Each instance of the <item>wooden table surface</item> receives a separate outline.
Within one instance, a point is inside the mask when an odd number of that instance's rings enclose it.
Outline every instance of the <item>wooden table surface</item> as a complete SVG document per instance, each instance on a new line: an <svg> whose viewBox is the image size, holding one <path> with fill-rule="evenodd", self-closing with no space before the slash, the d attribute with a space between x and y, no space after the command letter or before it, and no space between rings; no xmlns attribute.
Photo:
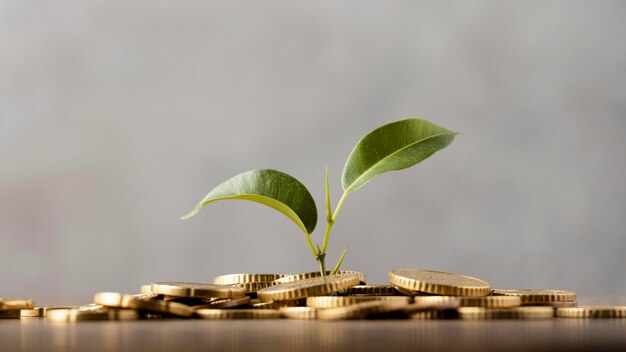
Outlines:
<svg viewBox="0 0 626 352"><path fill-rule="evenodd" d="M442 350L447 351L470 350L484 351L553 350L617 350L626 351L626 319L581 320L564 318L539 321L517 321L513 320L489 321L426 320L419 321L399 320L334 321L262 320L162 320L108 322L52 323L40 318L30 318L19 320L0 320L0 351L9 351L210 351L377 351L419 351Z"/></svg>

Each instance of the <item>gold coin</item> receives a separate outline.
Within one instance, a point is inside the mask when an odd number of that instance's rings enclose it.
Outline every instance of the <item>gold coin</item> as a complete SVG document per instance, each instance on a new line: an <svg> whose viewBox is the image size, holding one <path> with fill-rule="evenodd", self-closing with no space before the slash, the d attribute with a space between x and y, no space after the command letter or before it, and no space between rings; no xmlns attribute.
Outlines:
<svg viewBox="0 0 626 352"><path fill-rule="evenodd" d="M451 273L427 270L413 269L396 269L389 272L388 277L389 282L401 288L405 289L433 294L460 296L487 296L491 291L491 286L486 282L477 278Z"/></svg>
<svg viewBox="0 0 626 352"><path fill-rule="evenodd" d="M275 301L265 301L257 300L251 303L253 309L278 309L282 307L293 307L302 306L306 305L306 298L304 299L287 300Z"/></svg>
<svg viewBox="0 0 626 352"><path fill-rule="evenodd" d="M426 305L441 302L452 300L458 300L461 307L474 307L497 308L511 308L520 306L521 302L520 297L512 296L481 296L477 297L449 296L418 296L413 298L414 302Z"/></svg>
<svg viewBox="0 0 626 352"><path fill-rule="evenodd" d="M523 307L517 307L512 309L513 313L513 318L520 319L550 319L555 316L555 312L554 308L547 306L525 306Z"/></svg>
<svg viewBox="0 0 626 352"><path fill-rule="evenodd" d="M415 296L431 296L434 294L429 294L427 293L410 290L395 286L394 286L399 293L403 295L414 297Z"/></svg>
<svg viewBox="0 0 626 352"><path fill-rule="evenodd" d="M244 305L251 304L251 299L247 296L238 298L230 299L220 299L201 305L191 307L196 310L199 309L221 309L237 307Z"/></svg>
<svg viewBox="0 0 626 352"><path fill-rule="evenodd" d="M572 302L576 301L576 293L570 291L556 290L519 289L511 290L498 289L494 289L492 293L493 295L518 296L522 299L522 304L531 303L565 302Z"/></svg>
<svg viewBox="0 0 626 352"><path fill-rule="evenodd" d="M55 309L47 311L46 320L54 322L72 322L90 320L137 320L140 316L136 311L128 309L108 309L104 308L93 310L82 310L78 308L72 308L68 309Z"/></svg>
<svg viewBox="0 0 626 352"><path fill-rule="evenodd" d="M101 310L107 308L102 305L94 303L90 303L92 304L83 305L78 307L65 307L67 308L60 307L48 308L48 311L52 309L73 309L75 308L82 311L94 311Z"/></svg>
<svg viewBox="0 0 626 352"><path fill-rule="evenodd" d="M284 318L295 319L308 320L312 320L317 319L317 309L309 307L281 307L279 310L281 314Z"/></svg>
<svg viewBox="0 0 626 352"><path fill-rule="evenodd" d="M20 316L23 317L45 317L46 313L47 307L33 307L35 308L27 309L22 309L20 312Z"/></svg>
<svg viewBox="0 0 626 352"><path fill-rule="evenodd" d="M407 304L402 302L380 301L370 301L343 307L320 309L317 313L318 319L325 320L356 319L362 319L375 316L397 312L401 312L403 308L407 306Z"/></svg>
<svg viewBox="0 0 626 352"><path fill-rule="evenodd" d="M275 283L279 284L283 284L313 278L322 277L319 271L316 272L311 272L285 276L274 281ZM359 284L366 285L367 283L366 276L362 273L357 271L347 270L341 270L337 272L338 275L343 274L353 274L357 275L359 280ZM326 276L330 276L331 271L326 271Z"/></svg>
<svg viewBox="0 0 626 352"><path fill-rule="evenodd" d="M400 302L398 303L410 304L411 298L407 296L316 296L314 297L308 297L306 300L307 307L318 308L331 308L342 307L361 303L371 301Z"/></svg>
<svg viewBox="0 0 626 352"><path fill-rule="evenodd" d="M475 320L498 319L551 319L554 315L554 309L550 307L516 307L511 309L471 307L461 307L458 311L461 319Z"/></svg>
<svg viewBox="0 0 626 352"><path fill-rule="evenodd" d="M0 319L9 319L20 318L20 310L8 310L4 311L0 311Z"/></svg>
<svg viewBox="0 0 626 352"><path fill-rule="evenodd" d="M458 319L458 311L455 309L429 309L427 310L417 311L410 314L410 318L419 320L424 319L424 320L431 319Z"/></svg>
<svg viewBox="0 0 626 352"><path fill-rule="evenodd" d="M239 287L240 287L244 289L246 293L255 292L256 292L261 289L272 286L276 285L277 284L273 281L268 281L270 282L257 282L247 283L233 284L228 286Z"/></svg>
<svg viewBox="0 0 626 352"><path fill-rule="evenodd" d="M626 318L626 306L579 306L581 307L569 308L560 308L556 309L556 316L564 318Z"/></svg>
<svg viewBox="0 0 626 352"><path fill-rule="evenodd" d="M188 297L167 296L161 295L152 298L157 299L164 300L164 301L180 303L189 306L195 306L207 304L217 300L221 300L224 298L210 298Z"/></svg>
<svg viewBox="0 0 626 352"><path fill-rule="evenodd" d="M562 308L570 308L578 306L578 303L574 302L535 302L533 303L522 303L522 307L543 307Z"/></svg>
<svg viewBox="0 0 626 352"><path fill-rule="evenodd" d="M196 310L196 314L203 319L274 319L281 318L281 313L275 309L200 309Z"/></svg>
<svg viewBox="0 0 626 352"><path fill-rule="evenodd" d="M418 302L410 304L403 308L403 312L408 315L419 312L439 310L454 310L456 313L456 309L460 307L460 300L456 299L452 299L448 300L437 301L427 302Z"/></svg>
<svg viewBox="0 0 626 352"><path fill-rule="evenodd" d="M260 299L268 301L273 300L292 300L314 296L327 295L332 292L343 291L359 283L358 275L354 274L339 274L322 277L317 277L286 283L279 285L268 287L258 291L257 294Z"/></svg>
<svg viewBox="0 0 626 352"><path fill-rule="evenodd" d="M245 296L245 291L243 288L230 286L201 283L171 282L159 282L151 284L151 292L154 293L172 296L187 297L205 297L228 298L237 298Z"/></svg>
<svg viewBox="0 0 626 352"><path fill-rule="evenodd" d="M391 296L404 295L399 291L397 290L395 286L391 285L358 285L348 289L347 294L350 295L356 295L379 296Z"/></svg>
<svg viewBox="0 0 626 352"><path fill-rule="evenodd" d="M531 307L536 306L546 307L559 308L564 308L577 307L577 303L574 301L572 302L539 302L527 303L523 303L522 306L527 306Z"/></svg>
<svg viewBox="0 0 626 352"><path fill-rule="evenodd" d="M285 274L229 274L217 276L213 280L213 284L224 285L228 285L248 283L269 282L276 280L285 276Z"/></svg>
<svg viewBox="0 0 626 352"><path fill-rule="evenodd" d="M512 309L496 309L477 307L462 307L458 309L460 319L473 320L500 319L513 319L514 315Z"/></svg>
<svg viewBox="0 0 626 352"><path fill-rule="evenodd" d="M141 285L140 289L140 293L143 294L150 294L152 293L151 288L152 290L152 285L150 284L146 284L148 285Z"/></svg>
<svg viewBox="0 0 626 352"><path fill-rule="evenodd" d="M126 308L143 311L151 313L162 313L175 315L181 317L191 317L194 311L193 308L180 303L164 301L162 300L151 300L142 295L130 295L111 292L101 292L94 295L94 303L109 307Z"/></svg>
<svg viewBox="0 0 626 352"><path fill-rule="evenodd" d="M30 309L34 307L34 303L32 300L12 299L1 299L0 302L0 311L5 311L16 310L18 311L22 309Z"/></svg>

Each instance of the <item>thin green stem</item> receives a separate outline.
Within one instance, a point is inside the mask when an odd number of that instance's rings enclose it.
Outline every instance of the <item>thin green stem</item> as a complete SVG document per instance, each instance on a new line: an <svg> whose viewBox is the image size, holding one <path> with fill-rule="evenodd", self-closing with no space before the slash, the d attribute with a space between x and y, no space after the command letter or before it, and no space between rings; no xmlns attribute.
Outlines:
<svg viewBox="0 0 626 352"><path fill-rule="evenodd" d="M319 254L316 250L312 242L309 234L305 232L305 237L313 255L316 259L316 261L319 255Z"/></svg>
<svg viewBox="0 0 626 352"><path fill-rule="evenodd" d="M322 255L318 257L318 261L320 269L321 276L323 277L326 275L325 260L325 255Z"/></svg>
<svg viewBox="0 0 626 352"><path fill-rule="evenodd" d="M348 194L348 192L344 192L338 203L337 208L336 208L332 218L332 219L333 224L336 220L339 212L342 207L345 200Z"/></svg>
<svg viewBox="0 0 626 352"><path fill-rule="evenodd" d="M325 233L322 249L322 253L326 253L331 231L338 215L338 213L342 206L348 194L349 193L345 192L344 193L341 198L333 215L333 216L328 219L327 220L327 227Z"/></svg>

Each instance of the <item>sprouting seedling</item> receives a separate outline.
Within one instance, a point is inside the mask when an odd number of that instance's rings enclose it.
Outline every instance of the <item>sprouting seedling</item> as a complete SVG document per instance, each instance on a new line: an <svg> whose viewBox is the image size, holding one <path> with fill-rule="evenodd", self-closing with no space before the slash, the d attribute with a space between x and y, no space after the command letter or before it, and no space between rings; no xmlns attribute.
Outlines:
<svg viewBox="0 0 626 352"><path fill-rule="evenodd" d="M325 260L331 232L338 215L348 195L381 174L407 168L417 164L452 143L457 133L443 128L423 119L412 118L389 123L372 131L360 140L349 155L342 173L342 183L343 193L334 211L332 211L327 167L325 175L326 220L327 224L322 246L314 245L311 239L311 235L317 225L317 207L313 198L305 186L292 176L276 170L268 169L259 169L247 171L231 178L216 187L205 196L192 211L180 218L185 220L195 215L206 205L215 201L236 199L253 201L274 208L288 217L300 228L315 259L319 264L321 275L325 275L326 271ZM336 273L340 268L348 248L347 245L331 273Z"/></svg>

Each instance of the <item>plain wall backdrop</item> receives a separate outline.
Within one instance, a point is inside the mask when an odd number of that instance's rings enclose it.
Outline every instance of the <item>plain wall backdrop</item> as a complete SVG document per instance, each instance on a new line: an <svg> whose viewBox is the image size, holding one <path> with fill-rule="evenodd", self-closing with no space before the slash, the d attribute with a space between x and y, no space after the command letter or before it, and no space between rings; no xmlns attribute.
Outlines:
<svg viewBox="0 0 626 352"><path fill-rule="evenodd" d="M340 174L349 152L363 135L386 122L419 116L461 133L452 145L413 168L381 176L348 197L332 233L327 264L333 266L345 244L350 246L343 268L364 271L373 283L385 283L388 270L403 267L452 271L483 278L498 288L574 289L580 296L626 296L626 2L622 1L120 1L0 1L0 297L31 297L43 304L88 304L96 291L138 292L141 284L157 281L209 281L218 274L245 272L300 272L318 269L299 229L280 213L257 204L236 201L211 204L189 222L178 220L215 186L237 173L256 168L276 168L297 177L312 191L322 215L313 239L321 243L324 227L324 166L329 166L333 207L341 194Z"/></svg>

